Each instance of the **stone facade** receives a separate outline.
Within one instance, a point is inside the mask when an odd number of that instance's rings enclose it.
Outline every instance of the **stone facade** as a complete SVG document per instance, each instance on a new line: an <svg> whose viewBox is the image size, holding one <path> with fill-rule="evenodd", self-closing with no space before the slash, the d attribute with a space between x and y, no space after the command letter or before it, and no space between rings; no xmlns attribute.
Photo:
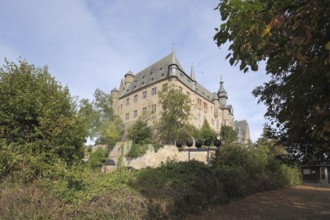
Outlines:
<svg viewBox="0 0 330 220"><path fill-rule="evenodd" d="M148 117L149 126L159 120L162 109L159 100L157 93L162 90L164 85L171 85L176 87L189 96L192 104L190 122L193 125L198 128L202 127L204 120L207 120L211 128L219 134L222 125L230 126L235 129L233 110L232 106L227 104L228 96L221 79L218 92L212 93L196 81L193 65L189 75L184 71L176 56L174 49L173 52L135 75L130 71L126 74L120 83L119 89L116 88L111 91L113 102L113 107L115 112L124 122L126 129L130 126L140 117ZM241 130L247 131L243 136L246 140L250 139L248 126Z"/></svg>
<svg viewBox="0 0 330 220"><path fill-rule="evenodd" d="M102 172L110 172L120 167L131 167L135 169L142 169L148 167L159 167L162 163L166 163L168 161L184 161L195 160L200 161L206 164L208 163L208 159L215 153L210 151L209 158L207 152L190 152L189 157L187 152L180 152L176 146L172 145L166 145L162 148L155 152L153 146L149 144L149 147L145 154L140 157L134 158L129 158L126 156L130 149L132 145L131 141L126 142L117 142L113 149L109 154L110 160L113 160L116 166L102 166Z"/></svg>

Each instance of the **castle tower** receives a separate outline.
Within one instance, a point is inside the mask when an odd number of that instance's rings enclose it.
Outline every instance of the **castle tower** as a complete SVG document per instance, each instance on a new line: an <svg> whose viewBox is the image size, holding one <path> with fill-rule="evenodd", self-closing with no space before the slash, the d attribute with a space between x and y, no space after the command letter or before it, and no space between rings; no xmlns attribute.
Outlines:
<svg viewBox="0 0 330 220"><path fill-rule="evenodd" d="M171 64L169 66L170 72L170 76L177 76L178 65L177 63L176 54L174 48L173 48L171 56L172 56L171 60Z"/></svg>
<svg viewBox="0 0 330 220"><path fill-rule="evenodd" d="M196 89L196 85L195 74L194 67L192 64L191 69L190 77L192 80L192 88L194 92Z"/></svg>
<svg viewBox="0 0 330 220"><path fill-rule="evenodd" d="M117 88L115 86L115 88L111 90L112 103L113 107L114 110L117 115L118 113L118 104L119 92Z"/></svg>
<svg viewBox="0 0 330 220"><path fill-rule="evenodd" d="M125 77L125 88L129 88L127 87L131 84L135 77L133 73L130 71L127 73L126 73L124 77Z"/></svg>
<svg viewBox="0 0 330 220"><path fill-rule="evenodd" d="M220 82L220 87L217 94L218 97L221 105L223 106L221 107L226 107L227 103L228 97L226 90L224 88L222 78Z"/></svg>

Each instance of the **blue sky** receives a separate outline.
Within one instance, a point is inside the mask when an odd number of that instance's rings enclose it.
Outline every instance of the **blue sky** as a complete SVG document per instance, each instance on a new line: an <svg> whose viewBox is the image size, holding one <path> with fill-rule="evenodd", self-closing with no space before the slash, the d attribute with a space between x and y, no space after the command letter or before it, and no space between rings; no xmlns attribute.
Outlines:
<svg viewBox="0 0 330 220"><path fill-rule="evenodd" d="M221 22L219 12L213 9L217 6L219 0L72 0L1 0L0 15L0 63L4 64L4 57L16 62L19 56L37 66L48 66L51 73L59 82L69 87L72 95L81 98L91 98L97 87L108 93L116 86L118 89L120 80L129 70L136 73L167 55L171 52L174 45L177 56L185 71L189 73L192 63L195 69L196 80L212 92L217 92L221 74L229 96L228 103L233 106L236 120L247 120L250 127L251 138L254 142L260 135L265 121L263 116L266 110L264 104L257 104L257 99L251 95L253 88L269 80L262 68L257 72L249 72L245 74L239 71L239 67L231 66L225 58L228 52L226 47L218 48L213 40L215 29Z"/></svg>

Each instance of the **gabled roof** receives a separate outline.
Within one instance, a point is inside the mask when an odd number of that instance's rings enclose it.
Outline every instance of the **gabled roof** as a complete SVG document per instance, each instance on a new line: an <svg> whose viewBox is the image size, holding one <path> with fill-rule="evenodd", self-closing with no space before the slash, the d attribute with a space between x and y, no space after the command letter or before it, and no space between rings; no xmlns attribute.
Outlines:
<svg viewBox="0 0 330 220"><path fill-rule="evenodd" d="M135 91L148 85L159 81L168 77L169 75L168 67L172 64L176 64L178 68L182 70L182 67L175 55L175 54L174 50L172 53L168 55L136 74L134 79L132 83L128 86L122 94L121 96L125 96L130 94Z"/></svg>
<svg viewBox="0 0 330 220"><path fill-rule="evenodd" d="M171 65L175 65L178 67L177 76L178 80L180 81L192 90L195 90L199 95L212 102L214 95L200 84L194 80L194 69L191 76L188 76L183 69L180 63L176 57L174 49L170 54L161 59L148 67L137 73L132 83L121 93L121 97L131 94L137 90L149 85L168 78L169 77L169 68Z"/></svg>

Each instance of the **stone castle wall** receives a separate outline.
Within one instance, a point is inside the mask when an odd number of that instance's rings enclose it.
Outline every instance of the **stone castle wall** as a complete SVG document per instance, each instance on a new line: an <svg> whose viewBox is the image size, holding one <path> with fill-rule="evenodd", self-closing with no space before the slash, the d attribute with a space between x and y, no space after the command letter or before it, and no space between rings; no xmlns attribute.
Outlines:
<svg viewBox="0 0 330 220"><path fill-rule="evenodd" d="M188 152L180 152L176 146L172 145L166 145L162 148L155 152L153 146L149 144L149 148L143 156L136 158L131 158L125 157L129 150L133 142L118 142L113 149L109 154L109 158L115 161L117 167L131 167L135 169L140 169L148 167L157 167L169 160L174 161L188 161ZM190 152L190 160L195 160L207 163L208 159L207 152ZM214 153L210 153L210 156Z"/></svg>

